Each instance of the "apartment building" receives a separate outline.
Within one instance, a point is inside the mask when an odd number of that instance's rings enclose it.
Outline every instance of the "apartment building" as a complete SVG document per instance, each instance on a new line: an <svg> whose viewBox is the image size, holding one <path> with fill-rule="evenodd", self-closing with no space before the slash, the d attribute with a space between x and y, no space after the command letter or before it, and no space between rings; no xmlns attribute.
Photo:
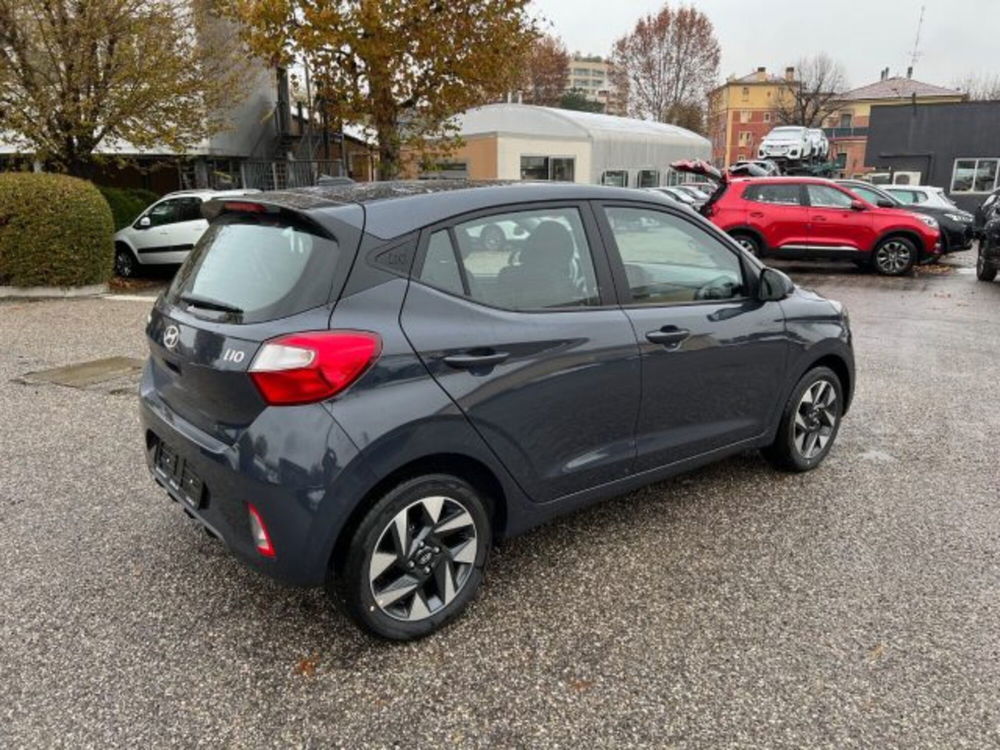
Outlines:
<svg viewBox="0 0 1000 750"><path fill-rule="evenodd" d="M754 72L742 77L731 76L726 82L709 93L708 124L709 138L712 143L712 162L721 167L727 167L739 160L756 158L757 147L770 130L778 124L777 109L784 88L795 80L795 71L793 67L786 68L783 75L770 74L765 67L758 67Z"/></svg>
<svg viewBox="0 0 1000 750"><path fill-rule="evenodd" d="M609 73L609 62L598 56L590 56L574 55L570 62L567 90L575 90L583 93L588 100L602 103L606 114L621 116L626 116L626 104L625 99L611 83Z"/></svg>

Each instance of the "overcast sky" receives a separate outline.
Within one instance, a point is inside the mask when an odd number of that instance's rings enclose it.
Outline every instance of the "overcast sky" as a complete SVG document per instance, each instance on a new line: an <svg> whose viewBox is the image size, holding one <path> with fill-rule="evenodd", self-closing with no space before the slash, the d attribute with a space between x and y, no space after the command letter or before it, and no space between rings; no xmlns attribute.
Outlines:
<svg viewBox="0 0 1000 750"><path fill-rule="evenodd" d="M914 78L947 87L970 72L1000 73L1000 58L995 51L1000 33L1000 0L777 0L693 0L692 4L711 18L722 49L721 79L732 73L743 75L761 65L778 72L802 57L825 51L844 65L850 86L856 87L878 80L880 68L890 67L893 74L905 75L915 41L921 4L926 8ZM552 31L561 36L571 51L607 55L615 39L630 30L639 16L660 9L664 0L535 0L536 9L552 23Z"/></svg>

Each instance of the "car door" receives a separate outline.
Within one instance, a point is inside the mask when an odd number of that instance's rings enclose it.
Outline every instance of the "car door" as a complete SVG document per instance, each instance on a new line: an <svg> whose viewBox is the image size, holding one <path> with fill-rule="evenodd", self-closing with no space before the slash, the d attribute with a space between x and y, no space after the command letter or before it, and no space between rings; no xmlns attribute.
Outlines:
<svg viewBox="0 0 1000 750"><path fill-rule="evenodd" d="M873 246L876 238L871 213L867 210L856 210L853 206L857 198L846 191L834 186L820 183L806 183L806 197L809 204L809 243L813 248L831 251L851 252L857 250L870 250Z"/></svg>
<svg viewBox="0 0 1000 750"><path fill-rule="evenodd" d="M425 229L401 315L402 328L424 364L527 493L535 502L547 502L629 475L635 455L634 427L639 405L639 359L637 342L626 314L615 304L607 263L589 207L569 202L497 209ZM493 234L490 226L514 226L499 248L484 240Z"/></svg>
<svg viewBox="0 0 1000 750"><path fill-rule="evenodd" d="M761 234L771 251L780 250L787 247L800 248L808 244L809 238L809 212L802 199L801 189L798 183L785 181L777 182L754 182L749 183L744 189L743 197L747 208L747 223Z"/></svg>
<svg viewBox="0 0 1000 750"><path fill-rule="evenodd" d="M752 297L752 271L732 242L701 223L669 209L624 203L600 203L597 210L618 292L639 341L642 366L641 406L636 429L637 448L636 471L653 469L752 440L768 431L783 386L787 344L783 314L777 302L761 302Z"/></svg>
<svg viewBox="0 0 1000 750"><path fill-rule="evenodd" d="M193 195L165 199L151 206L133 225L132 241L138 254L149 256L147 262L154 262L158 261L157 255L165 253L180 253L190 251L207 228L207 222L201 215L201 200ZM149 225L144 227L142 222L144 218L149 218Z"/></svg>

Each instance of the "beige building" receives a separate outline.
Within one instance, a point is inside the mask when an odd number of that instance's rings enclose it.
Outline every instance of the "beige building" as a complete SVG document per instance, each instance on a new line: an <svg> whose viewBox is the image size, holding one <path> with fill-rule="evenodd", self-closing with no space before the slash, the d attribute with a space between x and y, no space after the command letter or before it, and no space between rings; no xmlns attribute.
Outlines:
<svg viewBox="0 0 1000 750"><path fill-rule="evenodd" d="M438 164L438 169L420 174L411 161L404 170L406 176L517 180L547 180L632 187L653 187L678 183L681 176L669 168L672 161L683 159L709 159L711 148L706 138L674 125L579 111L508 103L488 105L466 111L456 119L463 145Z"/></svg>
<svg viewBox="0 0 1000 750"><path fill-rule="evenodd" d="M567 90L576 90L582 92L588 100L602 103L605 114L624 116L626 112L626 104L624 99L611 83L609 75L609 64L600 57L589 57L576 55L570 60Z"/></svg>

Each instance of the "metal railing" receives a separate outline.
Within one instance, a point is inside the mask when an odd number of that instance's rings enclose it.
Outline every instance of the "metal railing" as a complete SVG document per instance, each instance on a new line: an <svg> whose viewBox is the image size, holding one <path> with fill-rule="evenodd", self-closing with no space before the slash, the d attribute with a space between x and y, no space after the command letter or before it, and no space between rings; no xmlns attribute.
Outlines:
<svg viewBox="0 0 1000 750"><path fill-rule="evenodd" d="M247 189L277 190L295 187L315 186L320 175L343 176L344 172L342 161L338 160L250 160L240 163L240 187Z"/></svg>

